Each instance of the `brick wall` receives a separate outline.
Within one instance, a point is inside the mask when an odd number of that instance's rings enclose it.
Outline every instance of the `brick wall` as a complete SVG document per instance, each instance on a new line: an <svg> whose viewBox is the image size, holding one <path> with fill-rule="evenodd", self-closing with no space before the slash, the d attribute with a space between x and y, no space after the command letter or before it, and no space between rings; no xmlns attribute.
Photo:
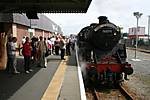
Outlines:
<svg viewBox="0 0 150 100"><path fill-rule="evenodd" d="M27 32L28 28L28 27L20 25L17 25L17 43L19 44L20 43L21 45L23 36L30 37L30 35L28 31Z"/></svg>
<svg viewBox="0 0 150 100"><path fill-rule="evenodd" d="M22 40L23 36L29 37L30 39L30 33L28 31L28 27L22 25L18 25L17 23L17 30L16 28L17 32L17 35L16 33L17 37L17 42L18 46L20 44L22 44ZM36 37L43 36L43 34L44 32L44 37L49 38L47 37L51 36L51 32L45 31L43 32L43 30L37 29L35 29L35 33L33 35Z"/></svg>
<svg viewBox="0 0 150 100"><path fill-rule="evenodd" d="M41 30L35 29L35 37L43 36L43 31Z"/></svg>
<svg viewBox="0 0 150 100"><path fill-rule="evenodd" d="M44 37L47 38L49 37L49 32L45 31L44 32Z"/></svg>

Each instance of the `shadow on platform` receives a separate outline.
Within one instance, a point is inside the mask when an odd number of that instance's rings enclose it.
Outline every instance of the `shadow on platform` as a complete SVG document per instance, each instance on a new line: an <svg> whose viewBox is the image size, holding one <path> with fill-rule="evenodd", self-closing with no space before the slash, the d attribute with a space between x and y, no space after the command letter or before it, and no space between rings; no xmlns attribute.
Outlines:
<svg viewBox="0 0 150 100"><path fill-rule="evenodd" d="M24 71L24 61L23 57L19 57L18 59L17 57L17 67L18 71L22 72L19 74L11 74L5 71L0 71L0 100L6 100L11 96L25 84L28 80L34 76L34 74L36 74L41 68L36 67L36 64L32 63L31 66L31 67L33 70L34 71L28 74L27 75Z"/></svg>

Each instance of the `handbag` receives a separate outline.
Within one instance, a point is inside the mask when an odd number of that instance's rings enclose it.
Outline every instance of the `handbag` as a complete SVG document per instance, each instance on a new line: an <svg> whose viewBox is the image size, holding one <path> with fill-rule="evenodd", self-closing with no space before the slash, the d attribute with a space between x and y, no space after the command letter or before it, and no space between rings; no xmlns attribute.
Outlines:
<svg viewBox="0 0 150 100"><path fill-rule="evenodd" d="M45 54L45 57L48 57L51 53L50 49L49 51L48 49Z"/></svg>

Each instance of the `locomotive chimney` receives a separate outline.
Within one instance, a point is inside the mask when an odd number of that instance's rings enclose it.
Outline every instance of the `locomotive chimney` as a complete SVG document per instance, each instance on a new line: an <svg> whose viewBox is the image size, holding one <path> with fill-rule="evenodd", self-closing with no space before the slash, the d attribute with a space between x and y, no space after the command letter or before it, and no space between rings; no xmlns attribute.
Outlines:
<svg viewBox="0 0 150 100"><path fill-rule="evenodd" d="M99 23L103 23L107 21L108 21L106 16L99 16L98 19L99 19Z"/></svg>

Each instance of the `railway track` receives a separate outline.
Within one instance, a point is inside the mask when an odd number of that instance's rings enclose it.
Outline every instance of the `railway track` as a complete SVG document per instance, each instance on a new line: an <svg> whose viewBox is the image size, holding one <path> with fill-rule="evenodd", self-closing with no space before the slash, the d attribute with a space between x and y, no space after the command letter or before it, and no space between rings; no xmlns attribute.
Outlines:
<svg viewBox="0 0 150 100"><path fill-rule="evenodd" d="M138 100L134 94L128 91L127 87L123 86L124 85L120 85L116 88L98 88L100 89L95 88L87 89L86 93L87 99L88 100Z"/></svg>
<svg viewBox="0 0 150 100"><path fill-rule="evenodd" d="M146 53L150 53L150 50L142 49L138 48L137 51L138 51ZM128 48L126 49L135 50L135 48L130 47L126 47Z"/></svg>

